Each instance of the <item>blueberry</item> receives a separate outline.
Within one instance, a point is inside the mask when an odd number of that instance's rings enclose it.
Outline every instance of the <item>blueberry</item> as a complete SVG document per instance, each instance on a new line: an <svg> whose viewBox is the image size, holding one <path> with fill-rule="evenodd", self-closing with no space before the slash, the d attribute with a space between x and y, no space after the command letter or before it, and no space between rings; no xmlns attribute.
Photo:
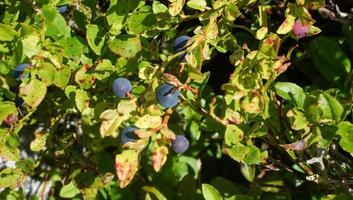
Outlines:
<svg viewBox="0 0 353 200"><path fill-rule="evenodd" d="M185 46L187 42L191 39L191 37L183 35L184 36L180 36L175 39L173 43L173 50L175 53L180 51L186 48L185 47Z"/></svg>
<svg viewBox="0 0 353 200"><path fill-rule="evenodd" d="M191 37L183 35L184 36L180 36L175 39L173 43L173 49L174 53L176 53L185 49L185 46L187 42L191 39ZM179 56L178 59L181 61L185 62L185 58L186 52L185 53Z"/></svg>
<svg viewBox="0 0 353 200"><path fill-rule="evenodd" d="M28 78L29 77L29 73L24 73L23 75L23 73L25 69L25 68L30 66L30 64L26 63L25 64L21 64L16 67L13 73L13 77L18 81L21 81L23 77L24 78Z"/></svg>
<svg viewBox="0 0 353 200"><path fill-rule="evenodd" d="M20 107L21 106L25 103L23 98L19 97L16 97L15 102L16 107Z"/></svg>
<svg viewBox="0 0 353 200"><path fill-rule="evenodd" d="M135 130L137 130L137 128L133 126L129 126L129 127L124 128L120 134L121 145L122 144L124 144L128 142L134 142L137 138L138 140L138 136L135 134Z"/></svg>
<svg viewBox="0 0 353 200"><path fill-rule="evenodd" d="M184 136L180 135L177 135L175 139L172 142L172 148L174 152L181 154L185 152L188 148L189 147L189 143L188 139Z"/></svg>
<svg viewBox="0 0 353 200"><path fill-rule="evenodd" d="M68 7L67 5L61 5L63 6L59 6L57 9L60 14L63 14L67 11Z"/></svg>
<svg viewBox="0 0 353 200"><path fill-rule="evenodd" d="M113 83L113 91L116 96L120 98L125 98L127 95L127 93L130 93L132 89L132 86L129 80L125 78L117 78Z"/></svg>
<svg viewBox="0 0 353 200"><path fill-rule="evenodd" d="M175 89L175 86L170 84L163 84L159 86L156 91L156 96L158 101L163 107L168 108L174 107L174 106L178 104L179 100L180 91L177 89Z"/></svg>

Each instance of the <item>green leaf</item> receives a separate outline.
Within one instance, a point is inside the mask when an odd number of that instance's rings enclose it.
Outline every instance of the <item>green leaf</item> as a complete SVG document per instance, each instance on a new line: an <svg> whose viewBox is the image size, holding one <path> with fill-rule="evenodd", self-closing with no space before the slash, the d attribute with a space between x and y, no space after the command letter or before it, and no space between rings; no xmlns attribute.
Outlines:
<svg viewBox="0 0 353 200"><path fill-rule="evenodd" d="M206 200L221 200L223 199L218 190L217 190L212 186L208 184L202 184L202 192L205 199Z"/></svg>
<svg viewBox="0 0 353 200"><path fill-rule="evenodd" d="M260 152L259 148L258 148L254 145L248 145L249 150L245 156L243 160L246 163L250 165L259 163L260 161L261 152Z"/></svg>
<svg viewBox="0 0 353 200"><path fill-rule="evenodd" d="M28 84L21 84L20 87L20 95L24 100L27 104L33 108L37 107L43 100L45 98L47 90L47 88L46 84L34 78L32 78Z"/></svg>
<svg viewBox="0 0 353 200"><path fill-rule="evenodd" d="M103 47L105 43L105 32L103 28L102 27L95 24L90 24L86 25L86 27L87 30L86 35L87 41L89 45L96 55L101 55L102 51L103 51Z"/></svg>
<svg viewBox="0 0 353 200"><path fill-rule="evenodd" d="M115 39L109 43L109 47L112 52L120 56L129 58L132 57L136 56L142 49L142 46L139 38L129 35L123 34L125 35L120 35Z"/></svg>
<svg viewBox="0 0 353 200"><path fill-rule="evenodd" d="M18 187L24 183L26 181L27 177L21 170L22 169L4 168L0 173L0 188L4 188L9 187L13 189L17 188Z"/></svg>
<svg viewBox="0 0 353 200"><path fill-rule="evenodd" d="M167 198L156 188L152 186L143 186L142 189L147 192L150 193L154 194L157 199L160 200L167 200Z"/></svg>
<svg viewBox="0 0 353 200"><path fill-rule="evenodd" d="M321 36L316 38L311 42L310 49L310 54L312 58L316 68L320 73L328 82L337 87L341 87L347 75L351 69L351 64L350 60L340 46L337 40L335 39Z"/></svg>
<svg viewBox="0 0 353 200"><path fill-rule="evenodd" d="M67 25L65 20L63 16L60 14L58 12L54 6L46 5L45 4L42 8L42 12L45 20L46 30L46 35L54 38L57 39L64 36L70 36L70 29Z"/></svg>
<svg viewBox="0 0 353 200"><path fill-rule="evenodd" d="M156 0L154 0L152 4L152 9L154 14L167 13L168 11L168 7L167 7L163 4Z"/></svg>
<svg viewBox="0 0 353 200"><path fill-rule="evenodd" d="M12 114L17 115L17 109L14 103L12 102L0 102L0 124L2 124L3 120L7 118L8 116L8 115Z"/></svg>
<svg viewBox="0 0 353 200"><path fill-rule="evenodd" d="M44 150L46 147L46 141L49 135L49 133L43 129L39 129L34 133L35 139L31 142L30 147L31 150L36 152L39 151Z"/></svg>
<svg viewBox="0 0 353 200"><path fill-rule="evenodd" d="M34 159L27 159L23 160L20 160L16 162L16 167L18 167L20 169L24 172L28 174L29 174L33 173L33 169L34 170L36 166L34 161L32 160Z"/></svg>
<svg viewBox="0 0 353 200"><path fill-rule="evenodd" d="M80 190L75 186L73 182L70 182L70 183L62 187L60 190L59 196L63 198L72 198L79 194L80 192Z"/></svg>
<svg viewBox="0 0 353 200"><path fill-rule="evenodd" d="M296 109L291 109L293 110L289 110L286 115L287 115L288 121L290 122L291 126L294 130L300 130L306 128L309 124L309 123L305 117L304 113Z"/></svg>
<svg viewBox="0 0 353 200"><path fill-rule="evenodd" d="M155 27L156 22L156 18L152 11L152 10L149 6L145 6L141 8L139 12L133 13L128 19L128 21L127 26L130 32L136 34L140 34L146 31L151 30Z"/></svg>
<svg viewBox="0 0 353 200"><path fill-rule="evenodd" d="M347 121L345 121L338 124L338 129L336 133L337 134L341 136L341 138L339 142L340 146L346 151L352 154L353 156L353 124Z"/></svg>
<svg viewBox="0 0 353 200"><path fill-rule="evenodd" d="M63 68L58 70L56 70L54 80L54 84L58 87L62 89L64 89L68 83L71 77L71 70L67 67Z"/></svg>
<svg viewBox="0 0 353 200"><path fill-rule="evenodd" d="M241 172L246 179L250 182L254 182L253 181L255 177L255 167L254 165L250 165L242 163L241 164L240 168Z"/></svg>
<svg viewBox="0 0 353 200"><path fill-rule="evenodd" d="M274 84L274 87L276 94L286 100L294 106L300 108L298 109L303 110L304 105L305 97L306 96L302 88L297 85L293 83L287 82L278 82Z"/></svg>
<svg viewBox="0 0 353 200"><path fill-rule="evenodd" d="M247 189L243 186L239 184L234 183L231 181L227 179L221 177L217 177L212 179L211 184L213 186L218 190L223 197L228 197L232 195L244 193L246 190Z"/></svg>
<svg viewBox="0 0 353 200"><path fill-rule="evenodd" d="M41 69L37 71L37 74L42 81L48 86L52 84L54 80L55 76L55 69L54 65L48 62L42 62L40 65L40 67Z"/></svg>
<svg viewBox="0 0 353 200"><path fill-rule="evenodd" d="M229 149L228 150L228 155L233 159L237 161L243 161L243 160L246 155L250 150L250 148L240 143L238 143L234 145Z"/></svg>
<svg viewBox="0 0 353 200"><path fill-rule="evenodd" d="M243 131L240 129L235 125L227 125L225 132L225 143L230 146L230 145L239 143L242 139L243 139L244 135Z"/></svg>
<svg viewBox="0 0 353 200"><path fill-rule="evenodd" d="M7 144L1 142L0 145L0 156L6 160L11 161L17 161L19 159L20 153L19 149L14 147L12 147Z"/></svg>
<svg viewBox="0 0 353 200"><path fill-rule="evenodd" d="M17 32L15 31L13 27L10 26L5 24L0 24L0 41L11 41L17 36Z"/></svg>
<svg viewBox="0 0 353 200"><path fill-rule="evenodd" d="M23 48L23 54L30 58L35 55L39 54L39 53L41 49L40 39L40 35L38 33L34 33L30 35L27 35L21 39L22 44Z"/></svg>
<svg viewBox="0 0 353 200"><path fill-rule="evenodd" d="M309 121L318 123L330 121L335 120L333 121L338 121L341 119L344 109L340 102L335 98L325 92L324 93L320 93L320 91L314 91L307 96L304 107L305 109L305 115L306 117Z"/></svg>
<svg viewBox="0 0 353 200"><path fill-rule="evenodd" d="M194 9L202 11L205 11L207 4L208 3L204 0L190 0L187 2L187 6Z"/></svg>

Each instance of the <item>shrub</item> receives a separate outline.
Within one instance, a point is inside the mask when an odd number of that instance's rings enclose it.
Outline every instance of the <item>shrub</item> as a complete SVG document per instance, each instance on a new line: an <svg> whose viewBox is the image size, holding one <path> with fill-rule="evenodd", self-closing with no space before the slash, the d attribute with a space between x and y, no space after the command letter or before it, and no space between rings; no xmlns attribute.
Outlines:
<svg viewBox="0 0 353 200"><path fill-rule="evenodd" d="M353 27L349 1L298 0L294 1L235 0L172 0L168 1L110 0L5 0L0 2L0 156L4 162L0 167L0 199L48 198L103 199L265 199L351 199L353 161L352 87Z"/></svg>

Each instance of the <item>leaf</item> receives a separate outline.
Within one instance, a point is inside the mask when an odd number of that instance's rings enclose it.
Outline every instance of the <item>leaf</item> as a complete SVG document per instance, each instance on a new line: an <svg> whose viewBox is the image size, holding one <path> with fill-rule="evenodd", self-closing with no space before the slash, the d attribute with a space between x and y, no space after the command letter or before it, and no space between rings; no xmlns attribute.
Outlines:
<svg viewBox="0 0 353 200"><path fill-rule="evenodd" d="M227 5L226 7L225 5L224 11L225 19L229 20L227 21L232 21L237 20L235 19L241 15L241 13L239 9L236 5L235 2L229 1Z"/></svg>
<svg viewBox="0 0 353 200"><path fill-rule="evenodd" d="M58 70L56 70L54 80L54 84L58 87L62 89L64 89L70 80L71 76L71 70L68 68L66 67Z"/></svg>
<svg viewBox="0 0 353 200"><path fill-rule="evenodd" d="M0 188L5 188L9 187L12 189L14 189L20 186L27 180L27 176L20 170L22 169L4 168L0 173Z"/></svg>
<svg viewBox="0 0 353 200"><path fill-rule="evenodd" d="M123 120L119 115L119 114L117 111L113 110L105 110L100 116L100 118L102 121L100 128L100 133L102 138L107 136L111 136L116 137L118 133L116 131L118 127L119 127Z"/></svg>
<svg viewBox="0 0 353 200"><path fill-rule="evenodd" d="M265 37L268 32L268 28L266 27L262 27L256 31L255 38L259 40L262 40L264 37L265 39Z"/></svg>
<svg viewBox="0 0 353 200"><path fill-rule="evenodd" d="M152 11L152 10L149 6L145 6L141 8L139 12L136 12L131 15L128 19L127 27L131 33L138 34L140 34L146 31L154 29L156 24L157 20L155 16Z"/></svg>
<svg viewBox="0 0 353 200"><path fill-rule="evenodd" d="M259 148L254 145L248 145L249 150L245 156L243 160L245 163L251 165L256 164L260 162L261 154L260 150L259 149Z"/></svg>
<svg viewBox="0 0 353 200"><path fill-rule="evenodd" d="M20 152L18 148L12 147L2 142L0 144L0 157L8 161L15 161L19 160Z"/></svg>
<svg viewBox="0 0 353 200"><path fill-rule="evenodd" d="M295 20L295 17L291 15L288 15L285 20L280 26L277 30L277 33L280 34L286 34L290 32L293 28Z"/></svg>
<svg viewBox="0 0 353 200"><path fill-rule="evenodd" d="M40 39L40 35L36 32L30 35L27 35L21 39L22 44L23 48L23 54L27 56L28 58L32 58L32 56L39 54L41 49Z"/></svg>
<svg viewBox="0 0 353 200"><path fill-rule="evenodd" d="M96 55L101 55L102 51L103 51L103 47L105 43L105 32L102 27L99 26L95 24L89 24L85 26L87 30L86 35L87 41L89 45Z"/></svg>
<svg viewBox="0 0 353 200"><path fill-rule="evenodd" d="M139 38L129 35L124 34L120 35L115 39L109 43L109 47L112 52L123 57L127 57L128 58L136 56L142 49L142 46Z"/></svg>
<svg viewBox="0 0 353 200"><path fill-rule="evenodd" d="M172 3L169 5L169 9L168 9L171 16L175 16L179 14L181 11L185 3L185 0L168 0Z"/></svg>
<svg viewBox="0 0 353 200"><path fill-rule="evenodd" d="M153 167L156 172L159 172L160 170L167 160L167 156L169 152L167 147L165 146L159 146L156 141L153 146L152 157L152 161Z"/></svg>
<svg viewBox="0 0 353 200"><path fill-rule="evenodd" d="M221 200L223 199L218 190L217 190L212 186L208 184L202 184L202 192L205 199L206 200Z"/></svg>
<svg viewBox="0 0 353 200"><path fill-rule="evenodd" d="M80 190L74 185L73 181L68 184L62 187L60 190L59 196L63 198L72 198L79 194L80 192Z"/></svg>
<svg viewBox="0 0 353 200"><path fill-rule="evenodd" d="M27 104L33 108L37 107L43 100L45 98L47 90L47 88L46 84L34 78L32 78L28 84L21 84L20 87L20 95L24 100Z"/></svg>
<svg viewBox="0 0 353 200"><path fill-rule="evenodd" d="M76 90L76 94L75 99L77 109L81 112L83 112L84 109L88 108L89 105L89 101L90 99L87 92L85 90L79 89L81 90Z"/></svg>
<svg viewBox="0 0 353 200"><path fill-rule="evenodd" d="M302 88L297 85L293 83L287 82L277 82L276 84L275 82L274 88L277 95L278 95L289 102L294 106L300 108L298 109L303 110L304 106L305 96L306 96Z"/></svg>
<svg viewBox="0 0 353 200"><path fill-rule="evenodd" d="M122 153L116 155L115 163L115 167L118 178L120 183L119 183L121 188L123 188L127 186L131 181L134 177L138 169L138 159L139 155L137 151L133 150L125 150L121 152Z"/></svg>
<svg viewBox="0 0 353 200"><path fill-rule="evenodd" d="M230 146L233 144L237 144L238 143L243 139L244 135L243 131L236 126L237 125L231 125L231 124L226 126L225 135L225 143Z"/></svg>
<svg viewBox="0 0 353 200"><path fill-rule="evenodd" d="M250 165L242 163L241 162L240 168L241 172L243 175L249 182L253 182L253 181L255 177L255 167L254 165Z"/></svg>
<svg viewBox="0 0 353 200"><path fill-rule="evenodd" d="M158 200L167 200L167 198L158 190L154 187L152 186L143 186L142 189L147 192L150 193L154 194Z"/></svg>
<svg viewBox="0 0 353 200"><path fill-rule="evenodd" d="M159 116L154 116L147 114L137 120L135 124L138 127L142 129L153 128L151 129L156 128L162 124L162 118Z"/></svg>
<svg viewBox="0 0 353 200"><path fill-rule="evenodd" d="M14 40L14 39L17 35L17 33L14 29L14 28L8 25L4 24L0 24L0 41L10 41Z"/></svg>
<svg viewBox="0 0 353 200"><path fill-rule="evenodd" d="M36 152L39 151L44 150L46 147L46 141L49 135L49 133L44 129L39 129L34 133L35 139L31 142L30 147L31 150Z"/></svg>
<svg viewBox="0 0 353 200"><path fill-rule="evenodd" d="M205 11L207 4L208 3L204 0L190 0L187 2L187 6L194 9L202 11Z"/></svg>
<svg viewBox="0 0 353 200"><path fill-rule="evenodd" d="M125 116L130 115L130 113L136 110L137 106L135 100L122 100L118 105L118 109L117 107L118 112Z"/></svg>
<svg viewBox="0 0 353 200"><path fill-rule="evenodd" d="M352 154L353 156L353 124L347 121L344 121L338 124L338 129L336 133L337 134L341 136L339 143L343 150L344 150Z"/></svg>
<svg viewBox="0 0 353 200"><path fill-rule="evenodd" d="M45 20L46 30L46 35L49 36L54 37L52 38L57 39L64 36L70 36L70 28L68 27L64 18L61 14L59 14L55 7L48 5L44 5L42 8L42 12Z"/></svg>
<svg viewBox="0 0 353 200"><path fill-rule="evenodd" d="M336 39L321 36L316 38L311 42L310 49L310 54L316 68L320 73L328 82L337 87L342 86L343 82L347 76L351 69L351 64L350 60L340 46Z"/></svg>
<svg viewBox="0 0 353 200"><path fill-rule="evenodd" d="M167 13L168 11L168 7L167 7L163 4L160 2L156 0L154 0L152 4L152 10L154 14Z"/></svg>
<svg viewBox="0 0 353 200"><path fill-rule="evenodd" d="M246 146L240 143L238 143L234 145L229 149L227 149L227 152L229 156L233 159L237 161L243 161L243 160L246 155L250 150L249 147Z"/></svg>
<svg viewBox="0 0 353 200"><path fill-rule="evenodd" d="M286 115L291 126L294 130L300 130L306 128L309 124L309 123L305 117L304 113L296 109L292 109L288 111Z"/></svg>
<svg viewBox="0 0 353 200"><path fill-rule="evenodd" d="M315 122L318 123L330 121L335 120L333 121L338 121L341 119L344 109L340 102L338 100L327 93L322 93L319 91L314 91L308 95L305 101L304 107L305 109L305 115L307 119L311 122Z"/></svg>
<svg viewBox="0 0 353 200"><path fill-rule="evenodd" d="M17 115L17 109L14 103L12 102L0 102L0 124L2 124L3 120L4 120L11 114Z"/></svg>
<svg viewBox="0 0 353 200"><path fill-rule="evenodd" d="M29 174L33 173L34 169L35 169L36 165L33 159L22 159L24 160L20 160L16 162L16 167L20 169L24 172L28 174Z"/></svg>

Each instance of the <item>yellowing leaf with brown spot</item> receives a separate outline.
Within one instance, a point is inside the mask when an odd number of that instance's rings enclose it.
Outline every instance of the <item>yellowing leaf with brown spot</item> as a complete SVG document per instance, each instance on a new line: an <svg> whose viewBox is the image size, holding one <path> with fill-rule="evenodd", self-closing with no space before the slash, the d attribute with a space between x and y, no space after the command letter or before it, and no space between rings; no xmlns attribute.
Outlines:
<svg viewBox="0 0 353 200"><path fill-rule="evenodd" d="M46 94L47 90L47 86L42 82L36 79L31 79L31 81L27 84L21 84L20 89L20 95L24 100L27 104L33 108L37 107L42 101L44 98Z"/></svg>
<svg viewBox="0 0 353 200"><path fill-rule="evenodd" d="M126 150L115 156L116 157L115 162L115 167L119 182L120 182L120 187L123 188L127 186L131 181L135 175L138 169L138 159L139 155L137 151L133 150Z"/></svg>
<svg viewBox="0 0 353 200"><path fill-rule="evenodd" d="M156 172L159 172L162 167L165 163L167 159L168 152L169 152L167 147L165 146L156 146L159 144L155 145L154 150L153 148L152 159L153 167Z"/></svg>

